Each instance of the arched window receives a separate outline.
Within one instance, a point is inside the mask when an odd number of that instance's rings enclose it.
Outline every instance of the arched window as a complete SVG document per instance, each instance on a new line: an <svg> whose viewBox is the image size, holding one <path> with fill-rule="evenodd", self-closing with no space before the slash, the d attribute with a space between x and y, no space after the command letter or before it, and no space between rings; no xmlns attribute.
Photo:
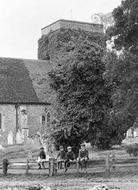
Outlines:
<svg viewBox="0 0 138 190"><path fill-rule="evenodd" d="M42 124L44 125L46 120L44 115L42 115Z"/></svg>
<svg viewBox="0 0 138 190"><path fill-rule="evenodd" d="M51 118L49 111L47 114L47 123L51 122L50 121L50 116Z"/></svg>

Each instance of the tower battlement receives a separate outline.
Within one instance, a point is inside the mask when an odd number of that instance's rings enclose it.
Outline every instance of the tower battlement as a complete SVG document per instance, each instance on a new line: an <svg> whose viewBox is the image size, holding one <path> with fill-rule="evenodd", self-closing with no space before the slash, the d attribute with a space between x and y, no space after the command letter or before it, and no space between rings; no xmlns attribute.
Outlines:
<svg viewBox="0 0 138 190"><path fill-rule="evenodd" d="M97 24L84 22L69 20L60 19L62 20L57 20L56 22L52 23L49 25L41 29L41 33L42 35L46 35L51 32L58 30L62 29L60 28L64 29L79 30L79 29L84 31L98 33L96 32L101 33L103 33L103 25L101 24Z"/></svg>

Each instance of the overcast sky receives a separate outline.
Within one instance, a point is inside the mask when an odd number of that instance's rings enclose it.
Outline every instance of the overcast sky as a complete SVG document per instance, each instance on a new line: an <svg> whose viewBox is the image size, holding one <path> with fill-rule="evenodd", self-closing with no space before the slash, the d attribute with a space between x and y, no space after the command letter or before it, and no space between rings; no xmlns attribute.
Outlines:
<svg viewBox="0 0 138 190"><path fill-rule="evenodd" d="M83 21L91 22L91 15L95 13L100 13L98 12L106 13L110 12L116 7L120 4L121 0L0 0L0 57L7 57L26 58L37 59L37 46L38 48L37 42L41 35L41 29L47 25L59 19L69 19Z"/></svg>

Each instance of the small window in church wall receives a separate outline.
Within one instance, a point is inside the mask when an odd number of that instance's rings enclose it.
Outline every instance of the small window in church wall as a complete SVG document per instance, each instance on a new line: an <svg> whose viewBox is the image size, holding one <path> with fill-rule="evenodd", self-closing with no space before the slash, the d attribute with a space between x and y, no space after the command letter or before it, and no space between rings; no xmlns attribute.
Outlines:
<svg viewBox="0 0 138 190"><path fill-rule="evenodd" d="M47 114L47 123L51 122L50 121L50 116L51 118L49 111Z"/></svg>
<svg viewBox="0 0 138 190"><path fill-rule="evenodd" d="M44 125L46 120L44 115L42 115L42 124Z"/></svg>

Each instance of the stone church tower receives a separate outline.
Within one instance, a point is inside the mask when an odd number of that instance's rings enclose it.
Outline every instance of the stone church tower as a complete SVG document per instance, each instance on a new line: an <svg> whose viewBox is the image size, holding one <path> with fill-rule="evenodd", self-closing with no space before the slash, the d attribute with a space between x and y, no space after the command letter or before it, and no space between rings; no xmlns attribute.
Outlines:
<svg viewBox="0 0 138 190"><path fill-rule="evenodd" d="M75 49L79 43L81 38L89 40L90 42L94 42L97 43L103 47L107 46L106 45L105 39L103 31L103 25L101 24L96 24L83 22L68 20L59 20L41 29L41 37L38 42L38 59L41 60L47 60L50 64L51 65L53 70L64 65L69 63L73 58L73 53ZM55 109L57 105L56 99L52 99L51 105L51 109L53 106L53 114L55 111L55 116L58 121L58 115L56 115Z"/></svg>
<svg viewBox="0 0 138 190"><path fill-rule="evenodd" d="M63 64L65 58L70 57L75 47L79 41L79 38L83 36L83 37L92 42L95 42L99 44L104 47L105 47L105 43L103 31L103 25L101 24L96 24L83 22L68 20L59 20L55 22L43 28L42 27L41 33L42 35L38 42L38 59L45 60L49 60L51 63L53 67Z"/></svg>

